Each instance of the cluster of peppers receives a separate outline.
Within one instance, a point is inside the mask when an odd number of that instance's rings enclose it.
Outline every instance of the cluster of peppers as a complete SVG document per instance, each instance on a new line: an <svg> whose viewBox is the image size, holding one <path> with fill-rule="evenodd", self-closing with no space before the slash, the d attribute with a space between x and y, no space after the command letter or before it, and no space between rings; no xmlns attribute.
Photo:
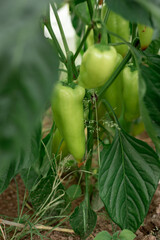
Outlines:
<svg viewBox="0 0 160 240"><path fill-rule="evenodd" d="M66 83L60 82L54 87L52 99L52 105L53 117L57 128L53 137L53 153L61 153L63 158L70 153L79 163L83 159L85 152L85 143L84 120L83 101L85 94L85 89L98 89L104 85L121 62L128 51L128 45L116 46L115 47L99 43L101 44L94 44L87 49L83 56L78 79L78 84L67 85ZM103 94L102 99L106 99L114 110L117 117L123 116L126 122L132 122L140 116L138 90L138 71L132 63L123 69L111 85ZM129 22L113 12L110 12L106 27L110 31L122 37L129 42L130 40L130 31ZM152 39L153 31L151 28L139 24L138 29L141 47L143 49L147 48ZM99 119L106 111L106 109L102 102L98 106L98 113ZM119 37L110 35L110 41L113 43L119 43Z"/></svg>

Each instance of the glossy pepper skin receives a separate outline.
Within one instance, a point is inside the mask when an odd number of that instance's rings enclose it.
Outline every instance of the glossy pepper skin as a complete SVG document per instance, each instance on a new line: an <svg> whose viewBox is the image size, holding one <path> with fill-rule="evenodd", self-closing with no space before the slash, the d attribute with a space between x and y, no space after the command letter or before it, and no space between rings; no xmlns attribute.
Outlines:
<svg viewBox="0 0 160 240"><path fill-rule="evenodd" d="M119 117L120 117L122 111L123 103L123 96L122 92L123 90L122 73L120 73L114 81L109 87L103 94L102 98L107 100L108 101L115 112L118 118ZM115 69L116 69L123 59L121 55L119 54L117 54L116 64ZM109 110L110 112L110 109Z"/></svg>
<svg viewBox="0 0 160 240"><path fill-rule="evenodd" d="M87 50L84 54L82 59L82 63L80 69L80 74L78 80L79 85L87 89L91 89L99 87L103 85L109 78L111 76L115 66L117 55L117 53L114 47L106 45L99 44L95 44L87 49Z"/></svg>
<svg viewBox="0 0 160 240"><path fill-rule="evenodd" d="M53 154L57 154L57 158L59 159L63 159L65 157L69 154L69 152L67 148L66 143L63 139L63 138L58 129L59 128L57 128L54 133L53 135L52 144L52 152Z"/></svg>
<svg viewBox="0 0 160 240"><path fill-rule="evenodd" d="M110 11L108 19L106 25L107 29L112 32L118 35L124 39L129 42L130 40L130 32L129 21L128 21L119 15L115 13L112 11ZM123 57L127 54L128 50L128 46L125 44L117 46L115 46L115 47L118 53L122 55ZM119 38L111 34L110 35L110 39L112 43L118 43L123 41ZM107 9L105 6L103 11L105 12Z"/></svg>
<svg viewBox="0 0 160 240"><path fill-rule="evenodd" d="M53 91L52 101L52 105L53 117L58 128L65 142L69 152L73 155L76 160L80 162L84 155L85 151L85 138L84 127L83 100L85 93L85 89L80 86L77 85L73 88L66 86L61 83L58 83L55 87Z"/></svg>
<svg viewBox="0 0 160 240"><path fill-rule="evenodd" d="M140 116L139 106L139 102L138 85L138 71L132 66L127 66L129 67L125 67L122 72L123 84L123 93L124 111L124 119L129 122L131 122L136 119Z"/></svg>
<svg viewBox="0 0 160 240"><path fill-rule="evenodd" d="M138 32L140 40L141 49L144 50L149 46L152 40L153 34L153 29L150 27L145 25L139 24L138 25Z"/></svg>

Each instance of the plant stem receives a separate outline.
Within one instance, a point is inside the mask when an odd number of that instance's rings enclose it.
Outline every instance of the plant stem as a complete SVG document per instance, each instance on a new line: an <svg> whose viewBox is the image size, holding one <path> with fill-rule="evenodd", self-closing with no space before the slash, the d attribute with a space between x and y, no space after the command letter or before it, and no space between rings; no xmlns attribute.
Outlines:
<svg viewBox="0 0 160 240"><path fill-rule="evenodd" d="M99 165L100 167L100 154L99 139L99 127L98 114L98 110L97 112L98 106L97 101L95 101L95 112L96 122L96 126L97 140L97 153Z"/></svg>
<svg viewBox="0 0 160 240"><path fill-rule="evenodd" d="M133 23L132 26L132 44L134 41L136 36L137 24Z"/></svg>
<svg viewBox="0 0 160 240"><path fill-rule="evenodd" d="M20 206L19 193L18 183L17 182L16 177L14 178L15 182L17 191L16 190L17 196L17 213L19 217L20 215Z"/></svg>
<svg viewBox="0 0 160 240"><path fill-rule="evenodd" d="M106 90L113 82L124 67L129 60L130 60L131 56L132 56L131 51L129 51L123 60L120 64L116 69L109 79L105 84L100 90L98 93L98 94L99 99L101 99L102 95Z"/></svg>
<svg viewBox="0 0 160 240"><path fill-rule="evenodd" d="M87 31L86 31L84 36L83 37L83 38L80 43L80 44L77 49L76 52L73 57L73 60L75 60L80 52L89 34L92 28L92 26L88 26Z"/></svg>
<svg viewBox="0 0 160 240"><path fill-rule="evenodd" d="M73 59L73 56L72 59L72 67L74 76L72 77L75 79L77 79L78 75L78 73L77 69L75 65L75 63Z"/></svg>
<svg viewBox="0 0 160 240"><path fill-rule="evenodd" d="M106 14L104 18L104 24L106 25L107 22L109 17L110 11L110 9L108 7Z"/></svg>
<svg viewBox="0 0 160 240"><path fill-rule="evenodd" d="M93 9L92 5L91 0L87 0L88 7L90 15L91 20L92 20L93 14Z"/></svg>
<svg viewBox="0 0 160 240"><path fill-rule="evenodd" d="M91 167L92 160L93 146L93 135L92 130L91 128L87 128L87 161L85 167L86 172L85 173L85 200L88 207L89 201L89 181L88 176L89 178L89 173L88 173ZM93 116L92 111L93 111L92 108L92 104L93 103L89 102L89 114L88 118L89 122L92 121Z"/></svg>
<svg viewBox="0 0 160 240"><path fill-rule="evenodd" d="M68 83L71 83L73 79L73 75L72 62L72 56L73 56L72 52L68 51L70 52L67 52L67 62L68 76Z"/></svg>
<svg viewBox="0 0 160 240"><path fill-rule="evenodd" d="M59 27L59 31L60 31L63 43L66 53L67 57L67 64L65 64L68 70L69 75L68 76L69 78L68 79L70 83L72 81L75 75L75 79L76 78L78 77L78 73L74 62L73 59L71 51L69 49L68 45L64 32L60 19L58 15L57 10L54 3L51 4L51 5L55 15L57 22L57 23ZM72 74L72 76L70 75ZM73 73L74 75L73 77ZM72 80L71 79L72 77Z"/></svg>
<svg viewBox="0 0 160 240"><path fill-rule="evenodd" d="M48 20L47 18L44 22L44 24L49 32L49 33L51 36L53 42L57 50L59 55L60 55L62 63L63 62L66 66L66 58L59 44L55 34L51 26L49 18Z"/></svg>
<svg viewBox="0 0 160 240"><path fill-rule="evenodd" d="M72 64L72 72L73 70L72 78L74 73L75 78L79 77L78 76L78 73L74 62L73 59L73 55L71 60L71 62L68 58L67 60L66 57L63 52L59 43L53 30L51 26L49 12L47 16L45 20L44 18L43 24L45 25L49 32L51 36L53 43L55 47L58 52L59 56L59 60L63 63L64 63L67 69L68 69L68 65ZM67 53L67 59L68 57L69 54L71 58L71 54L74 55L68 50ZM68 63L68 59L69 60L70 63ZM69 78L70 80L70 76L71 76L70 74ZM71 74L71 71L70 72Z"/></svg>
<svg viewBox="0 0 160 240"><path fill-rule="evenodd" d="M54 3L51 3L52 8L56 19L57 20L57 24L58 24L62 39L63 43L66 53L66 56L69 51L68 43L67 42L63 29L59 16L57 12L57 10Z"/></svg>

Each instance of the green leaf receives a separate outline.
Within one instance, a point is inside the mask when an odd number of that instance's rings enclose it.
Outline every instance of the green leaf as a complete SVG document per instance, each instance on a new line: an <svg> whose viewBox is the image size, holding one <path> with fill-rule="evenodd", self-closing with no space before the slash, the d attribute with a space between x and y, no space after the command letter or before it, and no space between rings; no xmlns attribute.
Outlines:
<svg viewBox="0 0 160 240"><path fill-rule="evenodd" d="M30 168L23 169L21 172L21 176L26 187L29 191L35 186L42 177L46 176L51 166L52 158L50 162L48 158L51 156L51 146L52 142L53 126L50 131L46 136L46 137L41 140L41 136L39 136L39 149L36 155L36 158L32 159L32 164Z"/></svg>
<svg viewBox="0 0 160 240"><path fill-rule="evenodd" d="M80 197L82 193L81 188L79 185L76 185L74 184L68 188L67 191L66 191L69 197L69 198L71 201L76 199Z"/></svg>
<svg viewBox="0 0 160 240"><path fill-rule="evenodd" d="M37 27L38 27L41 15L48 6L49 1L37 0L34 1L30 0L23 0L25 1L18 0L10 1L12 0L8 0L1 2L0 15L0 30L1 28L0 36L0 40L1 44L0 47L0 51L1 55L4 52L9 52L11 57L9 63L14 61L12 60L16 60L19 61L13 57L17 52L17 56L23 53L22 51L23 49L23 44L26 43L31 37L33 33L34 37L37 32Z"/></svg>
<svg viewBox="0 0 160 240"><path fill-rule="evenodd" d="M63 0L54 0L54 2L55 2L58 9L62 7L65 3L65 1Z"/></svg>
<svg viewBox="0 0 160 240"><path fill-rule="evenodd" d="M113 240L115 240L119 239L119 231L118 231L114 233L112 237Z"/></svg>
<svg viewBox="0 0 160 240"><path fill-rule="evenodd" d="M32 191L30 190L40 181L40 177L38 173L37 173L33 167L28 168L30 169L26 168L28 169L23 169L21 172L21 177L28 191Z"/></svg>
<svg viewBox="0 0 160 240"><path fill-rule="evenodd" d="M88 0L75 0L75 5L79 4L86 1Z"/></svg>
<svg viewBox="0 0 160 240"><path fill-rule="evenodd" d="M101 231L103 232L98 233L94 239L95 240L111 240L112 238L110 234L106 231Z"/></svg>
<svg viewBox="0 0 160 240"><path fill-rule="evenodd" d="M43 175L41 176L46 176L46 175L49 170L51 166L53 161L52 156L52 148L53 134L53 130L54 128L53 125L50 131L47 136L43 139L42 139L41 143L40 156L38 161L36 163L35 161L34 167L38 173Z"/></svg>
<svg viewBox="0 0 160 240"><path fill-rule="evenodd" d="M30 199L33 206L39 213L39 214L52 215L60 215L64 210L67 204L68 200L68 198L63 186L59 179L58 175L53 168L51 168L48 173L46 177L42 177L40 181L34 187L30 193Z"/></svg>
<svg viewBox="0 0 160 240"><path fill-rule="evenodd" d="M2 2L0 10L0 26L1 30L0 35L0 70L1 74L0 83L0 110L1 114L0 123L0 155L1 159L0 166L0 189L4 190L3 179L5 175L6 182L10 181L17 172L30 164L29 156L31 147L31 138L45 108L46 104L49 100L53 86L53 83L57 80L58 66L58 57L54 50L46 40L40 27L40 20L41 14L48 6L47 2L35 0L22 1L18 0L13 1L7 0Z"/></svg>
<svg viewBox="0 0 160 240"><path fill-rule="evenodd" d="M82 239L86 239L92 232L95 227L97 219L97 215L96 214L90 207L89 205L88 207L85 201L81 203L80 206L75 208L74 212L70 217L70 223L75 233L81 237Z"/></svg>
<svg viewBox="0 0 160 240"><path fill-rule="evenodd" d="M0 193L1 193L6 189L10 182L13 177L17 174L23 169L29 168L35 160L36 162L39 157L40 142L41 136L41 125L39 125L35 130L33 136L31 137L31 141L25 150L22 148L20 152L17 153L17 156L12 163L13 164L10 164L6 161L3 162L2 160L0 163Z"/></svg>
<svg viewBox="0 0 160 240"><path fill-rule="evenodd" d="M156 22L156 27L159 28L160 28L159 26L160 18L159 12L160 10L160 4L159 0L145 0L147 1L141 0L136 0L140 5L141 6L147 11L149 12L152 17L153 21L155 20Z"/></svg>
<svg viewBox="0 0 160 240"><path fill-rule="evenodd" d="M82 22L88 25L90 22L90 17L87 3L85 2L78 4L75 6L75 13L77 16L78 17L82 20Z"/></svg>
<svg viewBox="0 0 160 240"><path fill-rule="evenodd" d="M85 25L87 25L91 22L88 8L87 3L86 1L76 1L76 2L72 0L71 2L70 0L70 8L72 24L77 34L77 35L81 37L82 33L84 33L85 29Z"/></svg>
<svg viewBox="0 0 160 240"><path fill-rule="evenodd" d="M136 58L137 63L139 70L139 85L140 107L141 113L147 132L151 138L155 145L157 151L160 156L160 101L160 80L159 82L160 76L160 56L158 55L150 55L150 52L148 56L147 55L147 51L144 56L143 54L134 49L134 51Z"/></svg>
<svg viewBox="0 0 160 240"><path fill-rule="evenodd" d="M104 205L99 195L99 191L95 190L94 190L92 194L91 205L91 206L94 211L98 211L104 207Z"/></svg>
<svg viewBox="0 0 160 240"><path fill-rule="evenodd" d="M70 5L71 18L72 24L78 36L81 37L82 34L85 30L85 25L80 18L77 17L74 11L74 6L72 5Z"/></svg>
<svg viewBox="0 0 160 240"><path fill-rule="evenodd" d="M157 40L152 41L148 48L146 49L144 53L148 56L156 55L158 52L160 48L160 39L155 39Z"/></svg>
<svg viewBox="0 0 160 240"><path fill-rule="evenodd" d="M119 239L124 240L134 240L136 236L133 232L127 229L125 229L122 231L121 232L119 236Z"/></svg>
<svg viewBox="0 0 160 240"><path fill-rule="evenodd" d="M118 131L117 131L111 146L109 150L104 148L101 154L101 162L99 176L99 186L100 196L106 208L108 213L113 221L119 225L123 229L128 229L132 231L136 231L143 221L148 211L151 200L156 190L160 175L160 162L158 157L151 147L150 147L144 142L130 136L122 130Z"/></svg>
<svg viewBox="0 0 160 240"><path fill-rule="evenodd" d="M149 112L149 114L153 122L158 126L160 126L160 81L159 82L160 76L160 56L156 55L158 56L151 56L147 58L143 58L139 66L139 70L141 79L139 80L143 79L145 82L146 89L145 94L143 99L147 108Z"/></svg>
<svg viewBox="0 0 160 240"><path fill-rule="evenodd" d="M113 0L115 1L110 0L106 0L106 4L114 11L119 14L133 23L139 23L151 26L152 27L153 26L158 28L160 27L159 23L160 21L160 14L159 16L160 9L160 5L158 0L145 0L147 1L142 0L138 0L134 1L130 0L121 0L121 2L118 1L120 0Z"/></svg>

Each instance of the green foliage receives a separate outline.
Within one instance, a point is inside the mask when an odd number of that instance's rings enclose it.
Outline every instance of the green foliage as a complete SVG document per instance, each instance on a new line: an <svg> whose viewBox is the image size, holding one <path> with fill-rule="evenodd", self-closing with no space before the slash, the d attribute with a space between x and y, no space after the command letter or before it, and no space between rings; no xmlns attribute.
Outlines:
<svg viewBox="0 0 160 240"><path fill-rule="evenodd" d="M42 177L40 180L34 187L30 193L30 199L33 206L40 216L42 216L45 214L54 216L59 215L62 213L67 205L68 199L63 186L56 172L53 168L51 168L48 173L46 177Z"/></svg>
<svg viewBox="0 0 160 240"><path fill-rule="evenodd" d="M0 100L0 110L1 114L0 123L0 153L1 157L0 184L1 193L6 187L9 182L21 169L29 167L31 163L35 159L30 160L31 144L31 138L38 124L50 95L53 84L57 77L58 60L56 54L44 37L40 28L39 24L41 13L45 6L43 1L37 1L37 3L32 1L21 1L17 0L13 2L8 0L1 4L0 13L1 30L0 39L1 44L0 49L0 67L1 77Z"/></svg>
<svg viewBox="0 0 160 240"><path fill-rule="evenodd" d="M110 0L106 0L106 4L114 11L117 13L118 13L133 23L135 22L151 26L151 27L155 27L159 28L160 17L159 12L160 12L160 8L159 1L157 0L146 0L148 1L140 0L133 1L131 0L121 0L121 2L118 1L120 0L113 0L115 1Z"/></svg>
<svg viewBox="0 0 160 240"><path fill-rule="evenodd" d="M140 225L143 221L148 211L149 205L157 186L159 179L160 175L159 170L160 166L160 162L158 157L156 153L144 142L130 136L122 130L118 131L118 129L111 146L107 151L104 147L101 156L101 160L99 176L99 186L100 196L109 214L113 221L117 223L122 229L128 229L134 232Z"/></svg>
<svg viewBox="0 0 160 240"><path fill-rule="evenodd" d="M158 52L160 48L160 39L155 39L157 40L153 40L151 44L149 46L145 51L145 54L147 54L147 56L153 55L156 54L154 55L158 54Z"/></svg>
<svg viewBox="0 0 160 240"><path fill-rule="evenodd" d="M76 199L81 196L82 193L81 188L79 185L76 185L74 184L68 188L66 192L68 195L68 196L71 201Z"/></svg>
<svg viewBox="0 0 160 240"><path fill-rule="evenodd" d="M51 159L47 159L49 158L47 157L51 155L52 146L52 142L53 126L50 131L46 136L44 139L39 142L39 147L36 153L35 149L33 152L35 152L34 159L31 159L32 163L30 168L28 170L28 167L22 170L21 173L21 178L22 178L26 188L30 191L31 191L34 186L39 182L42 177L47 175L48 170L50 169ZM41 136L38 136L37 143L41 140ZM34 146L33 144L32 147Z"/></svg>
<svg viewBox="0 0 160 240"><path fill-rule="evenodd" d="M100 209L104 204L112 220L125 230L111 234L105 231L98 234L94 239L99 240L105 239L109 240L114 239L133 240L135 237L134 233L143 221L147 213L152 198L157 186L160 175L160 82L160 57L158 53L160 46L159 34L160 12L159 0L120 0L105 0L111 11L107 11L104 17L99 2L92 0L69 0L70 12L73 26L80 38L79 46L75 53L70 52L57 11L63 5L65 1L52 0L51 4L58 23L65 51L61 47L52 28L49 16L49 1L37 0L12 1L6 0L1 3L0 14L0 71L1 75L0 82L0 182L0 193L4 191L13 177L19 172L28 191L29 199L35 211L32 221L28 216L20 219L25 223L29 222L31 229L25 228L22 236L29 232L31 237L35 233L43 238L39 231L33 226L40 220L49 219L60 217L70 209L71 202L82 195L81 187L80 183L85 180L85 199L74 211L70 217L70 223L76 234L85 240L92 232L96 226L97 216L90 206L92 179L97 183L97 177L99 181L99 187L93 194L92 202L94 209ZM131 26L131 31L127 31L127 51L130 50L115 70L111 68L116 64L116 56L113 60L113 64L109 65L104 59L97 65L90 57L88 62L82 61L81 67L76 66L76 58L80 52L84 53L87 47L86 41L90 34L92 38L92 43L97 42L95 51L99 48L101 54L106 47L107 31L107 22L112 11L125 18L126 23ZM108 110L109 105L102 97L105 91L110 94L108 87L113 90L115 79L128 62L132 62L138 68L140 118L138 113L128 125L125 116L125 106L131 96L127 90L125 100L120 96L113 106L110 102L113 118ZM49 104L54 83L58 78L58 60L67 68L62 67L69 79L65 81L63 100L60 105L60 99L53 102L54 108L57 108L57 121L55 115L52 127L48 135L41 141L41 119L46 108ZM57 149L61 144L61 136L58 144L53 141L54 123L58 128L59 120L63 121L65 133L69 136L70 152L74 155L71 150L73 145L76 144L76 155L81 152L80 145L83 149L81 156L76 157L79 161L84 156L83 161L77 166L72 159L65 158L63 162L57 161ZM136 25L140 23L154 28L153 40L147 49L142 52L139 45L139 37ZM83 87L91 89L90 91L82 89L81 104L81 114L77 116L78 96L77 91L71 101L66 101L69 90L74 91L80 82L79 69L82 81L82 72L86 83ZM144 125L156 148L157 153L145 143L129 135L144 129ZM115 51L113 47L122 50L118 42L126 38L119 27L117 31L109 30L115 32L116 42L109 31L110 46ZM100 126L102 132L98 133L98 120L97 107L101 98L107 106L103 108L105 126ZM72 173L77 177L81 173L79 183L71 186L66 190L61 181L62 178L68 181ZM128 133L121 129L113 111L122 100L122 111L117 116L126 128ZM88 111L85 118L87 134L85 139L82 102L85 93L85 107ZM93 174L91 162L98 155L99 166ZM46 26L52 37L49 41L44 38L42 26ZM76 135L77 139L73 138L74 128L80 130L80 135ZM102 74L104 74L102 84L96 85ZM86 68L90 69L89 74L86 78ZM21 212L18 198L18 212ZM116 27L121 22L118 17ZM67 83L72 87L67 91ZM101 86L100 90L92 89ZM122 86L117 85L120 92ZM94 128L97 128L97 134L95 134ZM79 139L82 133L84 139ZM111 99L114 94L111 90ZM52 151L55 146L55 155ZM100 157L98 152L102 149ZM92 83L89 87L88 80ZM128 88L132 88L130 82ZM108 53L105 58L108 59Z"/></svg>
<svg viewBox="0 0 160 240"><path fill-rule="evenodd" d="M84 24L82 19L77 16L76 12L76 8L78 11L78 7L76 7L76 3L75 5L74 1L71 1L69 7L70 7L70 11L71 15L72 24L77 34L77 35L81 37L82 34L85 30L85 24Z"/></svg>
<svg viewBox="0 0 160 240"><path fill-rule="evenodd" d="M154 143L159 154L160 154L160 104L159 106L160 98L160 81L159 83L160 75L160 56L156 55L150 55L150 52L148 56L147 55L147 51L145 55L135 50L134 51L136 59L139 69L139 90L140 104L142 117L145 125L145 127L149 135ZM150 48L151 50L152 48L153 44Z"/></svg>
<svg viewBox="0 0 160 240"><path fill-rule="evenodd" d="M95 240L112 240L112 238L110 234L106 231L101 231L103 232L98 233L94 239Z"/></svg>
<svg viewBox="0 0 160 240"><path fill-rule="evenodd" d="M134 240L136 236L134 233L127 229L125 229L122 231L121 232L119 236L119 239L124 240Z"/></svg>
<svg viewBox="0 0 160 240"><path fill-rule="evenodd" d="M107 231L103 231L97 234L95 238L93 239L96 240L119 240L117 239L126 240L132 240L137 236L134 233L127 229L126 229L122 231L121 231L119 235L119 232L115 232L112 237Z"/></svg>
<svg viewBox="0 0 160 240"><path fill-rule="evenodd" d="M76 207L74 212L70 217L70 223L75 233L81 237L82 239L86 239L91 233L95 227L97 219L97 216L95 212L87 205L85 201L81 203L79 207Z"/></svg>
<svg viewBox="0 0 160 240"><path fill-rule="evenodd" d="M82 20L82 22L86 24L87 26L90 22L90 18L89 11L87 5L87 4L88 3L84 2L82 3L81 3L75 6L75 12L76 16Z"/></svg>
<svg viewBox="0 0 160 240"><path fill-rule="evenodd" d="M35 161L39 158L40 141L41 137L41 130L39 125L37 129L35 129L35 130L32 137L31 136L31 140L26 147L27 148L22 148L15 156L15 158L10 158L9 160L9 157L13 157L12 154L11 150L13 151L16 149L10 148L8 142L4 142L7 144L5 146L3 141L3 144L0 146L1 150L1 158L3 155L3 158L1 159L0 178L0 193L2 193L8 186L13 177L23 169L27 168L28 169L32 164ZM9 147L9 152L4 155L4 150L8 149ZM2 153L2 148L4 145L3 151Z"/></svg>

